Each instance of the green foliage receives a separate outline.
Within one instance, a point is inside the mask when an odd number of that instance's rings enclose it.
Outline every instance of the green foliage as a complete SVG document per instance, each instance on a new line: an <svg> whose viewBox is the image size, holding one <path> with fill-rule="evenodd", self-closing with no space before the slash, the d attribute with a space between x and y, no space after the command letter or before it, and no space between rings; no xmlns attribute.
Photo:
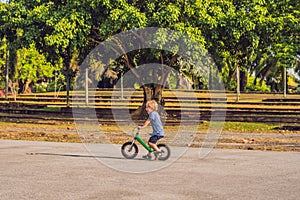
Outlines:
<svg viewBox="0 0 300 200"><path fill-rule="evenodd" d="M5 88L5 77L6 61L6 38L3 38L0 42L0 88Z"/></svg>
<svg viewBox="0 0 300 200"><path fill-rule="evenodd" d="M55 72L54 73L54 77L52 77L52 79L47 85L46 91L51 92L56 92L60 91L65 90L65 79L62 73L59 72L61 71L57 71Z"/></svg>
<svg viewBox="0 0 300 200"><path fill-rule="evenodd" d="M40 79L49 77L50 79L53 75L54 67L48 62L47 61L44 55L40 54L36 49L34 44L33 44L28 48L29 49L25 48L20 49L17 53L18 57L18 61L19 61L17 65L18 67L18 79L23 81L27 80L31 80L35 82Z"/></svg>
<svg viewBox="0 0 300 200"><path fill-rule="evenodd" d="M261 81L255 80L257 79L253 76L249 76L251 77L248 76L248 83L247 81L246 91L249 92L255 91L256 92L271 92L270 86L267 86L265 81Z"/></svg>
<svg viewBox="0 0 300 200"><path fill-rule="evenodd" d="M44 55L40 54L36 49L34 44L31 44L29 48L23 48L17 51L17 55L18 59L15 76L14 78L20 82L26 85L21 92L25 92L23 91L26 90L28 86L40 81L41 82L45 82L49 79L53 77L53 72L55 69L46 59Z"/></svg>
<svg viewBox="0 0 300 200"><path fill-rule="evenodd" d="M151 27L161 27L171 29L187 35L193 40L197 42L201 48L206 48L214 60L221 75L226 88L232 90L236 90L235 75L237 67L247 74L255 74L255 80L266 80L267 85L272 85L274 81L281 85L283 68L294 68L296 73L300 73L299 58L300 4L295 1L288 1L274 0L270 1L258 0L249 0L245 1L231 0L216 1L212 0L176 0L172 1L162 0L127 1L123 0L91 0L51 1L11 0L9 4L0 3L0 40L6 38L7 49L11 50L10 77L15 77L15 82L19 80L25 81L27 75L31 81L39 79L29 69L30 65L37 66L39 61L34 61L33 57L23 57L23 62L14 60L14 53L25 47L29 52L29 48L36 48L38 53L43 54L45 59L54 65L62 63L63 74L69 81L75 76L78 70L78 66L95 46L118 33L136 28ZM111 66L116 73L124 73L131 66L135 67L147 61L169 64L189 77L203 78L207 85L209 81L205 73L195 70L196 66L179 57L175 57L178 46L173 45L173 53L153 51L137 51L129 53L118 60ZM258 87L252 81L252 77L242 76L245 83L241 89L260 90L266 90ZM176 36L171 37L166 34L160 33L159 41L152 41L163 46L169 41L176 41ZM0 44L0 76L3 77L4 55L4 46ZM93 68L97 76L96 80L100 78L104 65ZM45 68L37 73L43 76L50 76L51 66L48 72ZM205 68L210 63L198 62L200 68ZM194 60L200 60L202 53L198 55L192 55ZM40 59L39 55L31 51L31 56L37 56L36 60ZM176 58L175 63L171 60ZM31 46L34 42L35 47ZM46 66L45 61L42 65Z"/></svg>
<svg viewBox="0 0 300 200"><path fill-rule="evenodd" d="M259 80L254 76L249 76L248 74L247 79L246 91L244 92L271 92L271 88L270 86L265 83L267 82L263 80ZM236 84L237 84L235 79L232 79L230 83L230 87L229 90L235 91L236 89Z"/></svg>

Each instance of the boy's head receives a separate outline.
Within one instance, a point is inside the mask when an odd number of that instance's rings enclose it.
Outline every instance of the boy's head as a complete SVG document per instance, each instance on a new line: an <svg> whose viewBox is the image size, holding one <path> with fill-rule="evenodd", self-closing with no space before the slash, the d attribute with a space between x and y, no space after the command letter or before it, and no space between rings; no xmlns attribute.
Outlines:
<svg viewBox="0 0 300 200"><path fill-rule="evenodd" d="M146 106L147 113L148 111L149 110L149 112L156 111L158 110L158 105L156 101L154 100L149 100L151 101L147 101ZM150 109L152 110L150 111L149 108Z"/></svg>

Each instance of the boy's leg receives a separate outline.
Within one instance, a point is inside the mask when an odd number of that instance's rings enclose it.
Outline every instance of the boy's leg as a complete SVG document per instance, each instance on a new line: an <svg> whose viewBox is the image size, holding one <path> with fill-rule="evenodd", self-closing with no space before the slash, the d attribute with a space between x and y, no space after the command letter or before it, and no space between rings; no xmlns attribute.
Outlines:
<svg viewBox="0 0 300 200"><path fill-rule="evenodd" d="M148 141L148 145L156 152L158 148L155 144L157 142L157 138L156 137L158 136L151 136ZM150 160L152 159L152 156L153 152L148 152L146 155L142 156L142 158Z"/></svg>
<svg viewBox="0 0 300 200"><path fill-rule="evenodd" d="M148 142L149 146L155 151L159 151L159 150L156 144L151 142Z"/></svg>
<svg viewBox="0 0 300 200"><path fill-rule="evenodd" d="M163 136L159 136L153 135L155 136L151 136L149 139L148 143L151 148L156 152L160 152L160 150L157 146L156 144L159 139L163 138Z"/></svg>
<svg viewBox="0 0 300 200"><path fill-rule="evenodd" d="M152 135L149 139L148 144L155 152L154 151L155 157L156 159L158 155L158 158L161 154L160 150L157 146L156 144L159 139L163 138L163 136L159 136L155 135L153 137ZM151 160L152 158L151 152L150 152L146 155L142 157L145 159Z"/></svg>

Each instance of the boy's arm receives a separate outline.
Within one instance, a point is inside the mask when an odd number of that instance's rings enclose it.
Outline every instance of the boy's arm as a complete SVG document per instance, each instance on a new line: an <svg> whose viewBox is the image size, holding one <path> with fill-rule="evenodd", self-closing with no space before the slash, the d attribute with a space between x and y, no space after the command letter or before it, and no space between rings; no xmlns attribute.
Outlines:
<svg viewBox="0 0 300 200"><path fill-rule="evenodd" d="M151 119L149 117L140 128L144 128L148 126L151 122Z"/></svg>

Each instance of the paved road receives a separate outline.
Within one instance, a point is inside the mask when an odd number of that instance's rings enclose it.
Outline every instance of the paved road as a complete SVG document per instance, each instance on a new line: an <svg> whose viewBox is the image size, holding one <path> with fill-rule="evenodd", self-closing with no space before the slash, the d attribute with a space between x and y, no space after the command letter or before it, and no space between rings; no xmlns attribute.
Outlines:
<svg viewBox="0 0 300 200"><path fill-rule="evenodd" d="M205 159L199 159L199 149L190 148L177 160L173 157L173 161L163 168L152 171L136 173L125 172L109 165L124 165L122 155L105 156L105 152L94 157L90 154L82 144L55 143L0 140L0 200L7 200L24 199L63 200L68 199L72 200L81 199L85 200L108 199L197 199L299 199L300 193L300 153L286 152L275 152L228 150L215 149ZM140 165L154 165L162 161L145 161L138 159L125 162L140 163ZM175 147L171 147L176 152ZM107 161L104 165L103 160Z"/></svg>

